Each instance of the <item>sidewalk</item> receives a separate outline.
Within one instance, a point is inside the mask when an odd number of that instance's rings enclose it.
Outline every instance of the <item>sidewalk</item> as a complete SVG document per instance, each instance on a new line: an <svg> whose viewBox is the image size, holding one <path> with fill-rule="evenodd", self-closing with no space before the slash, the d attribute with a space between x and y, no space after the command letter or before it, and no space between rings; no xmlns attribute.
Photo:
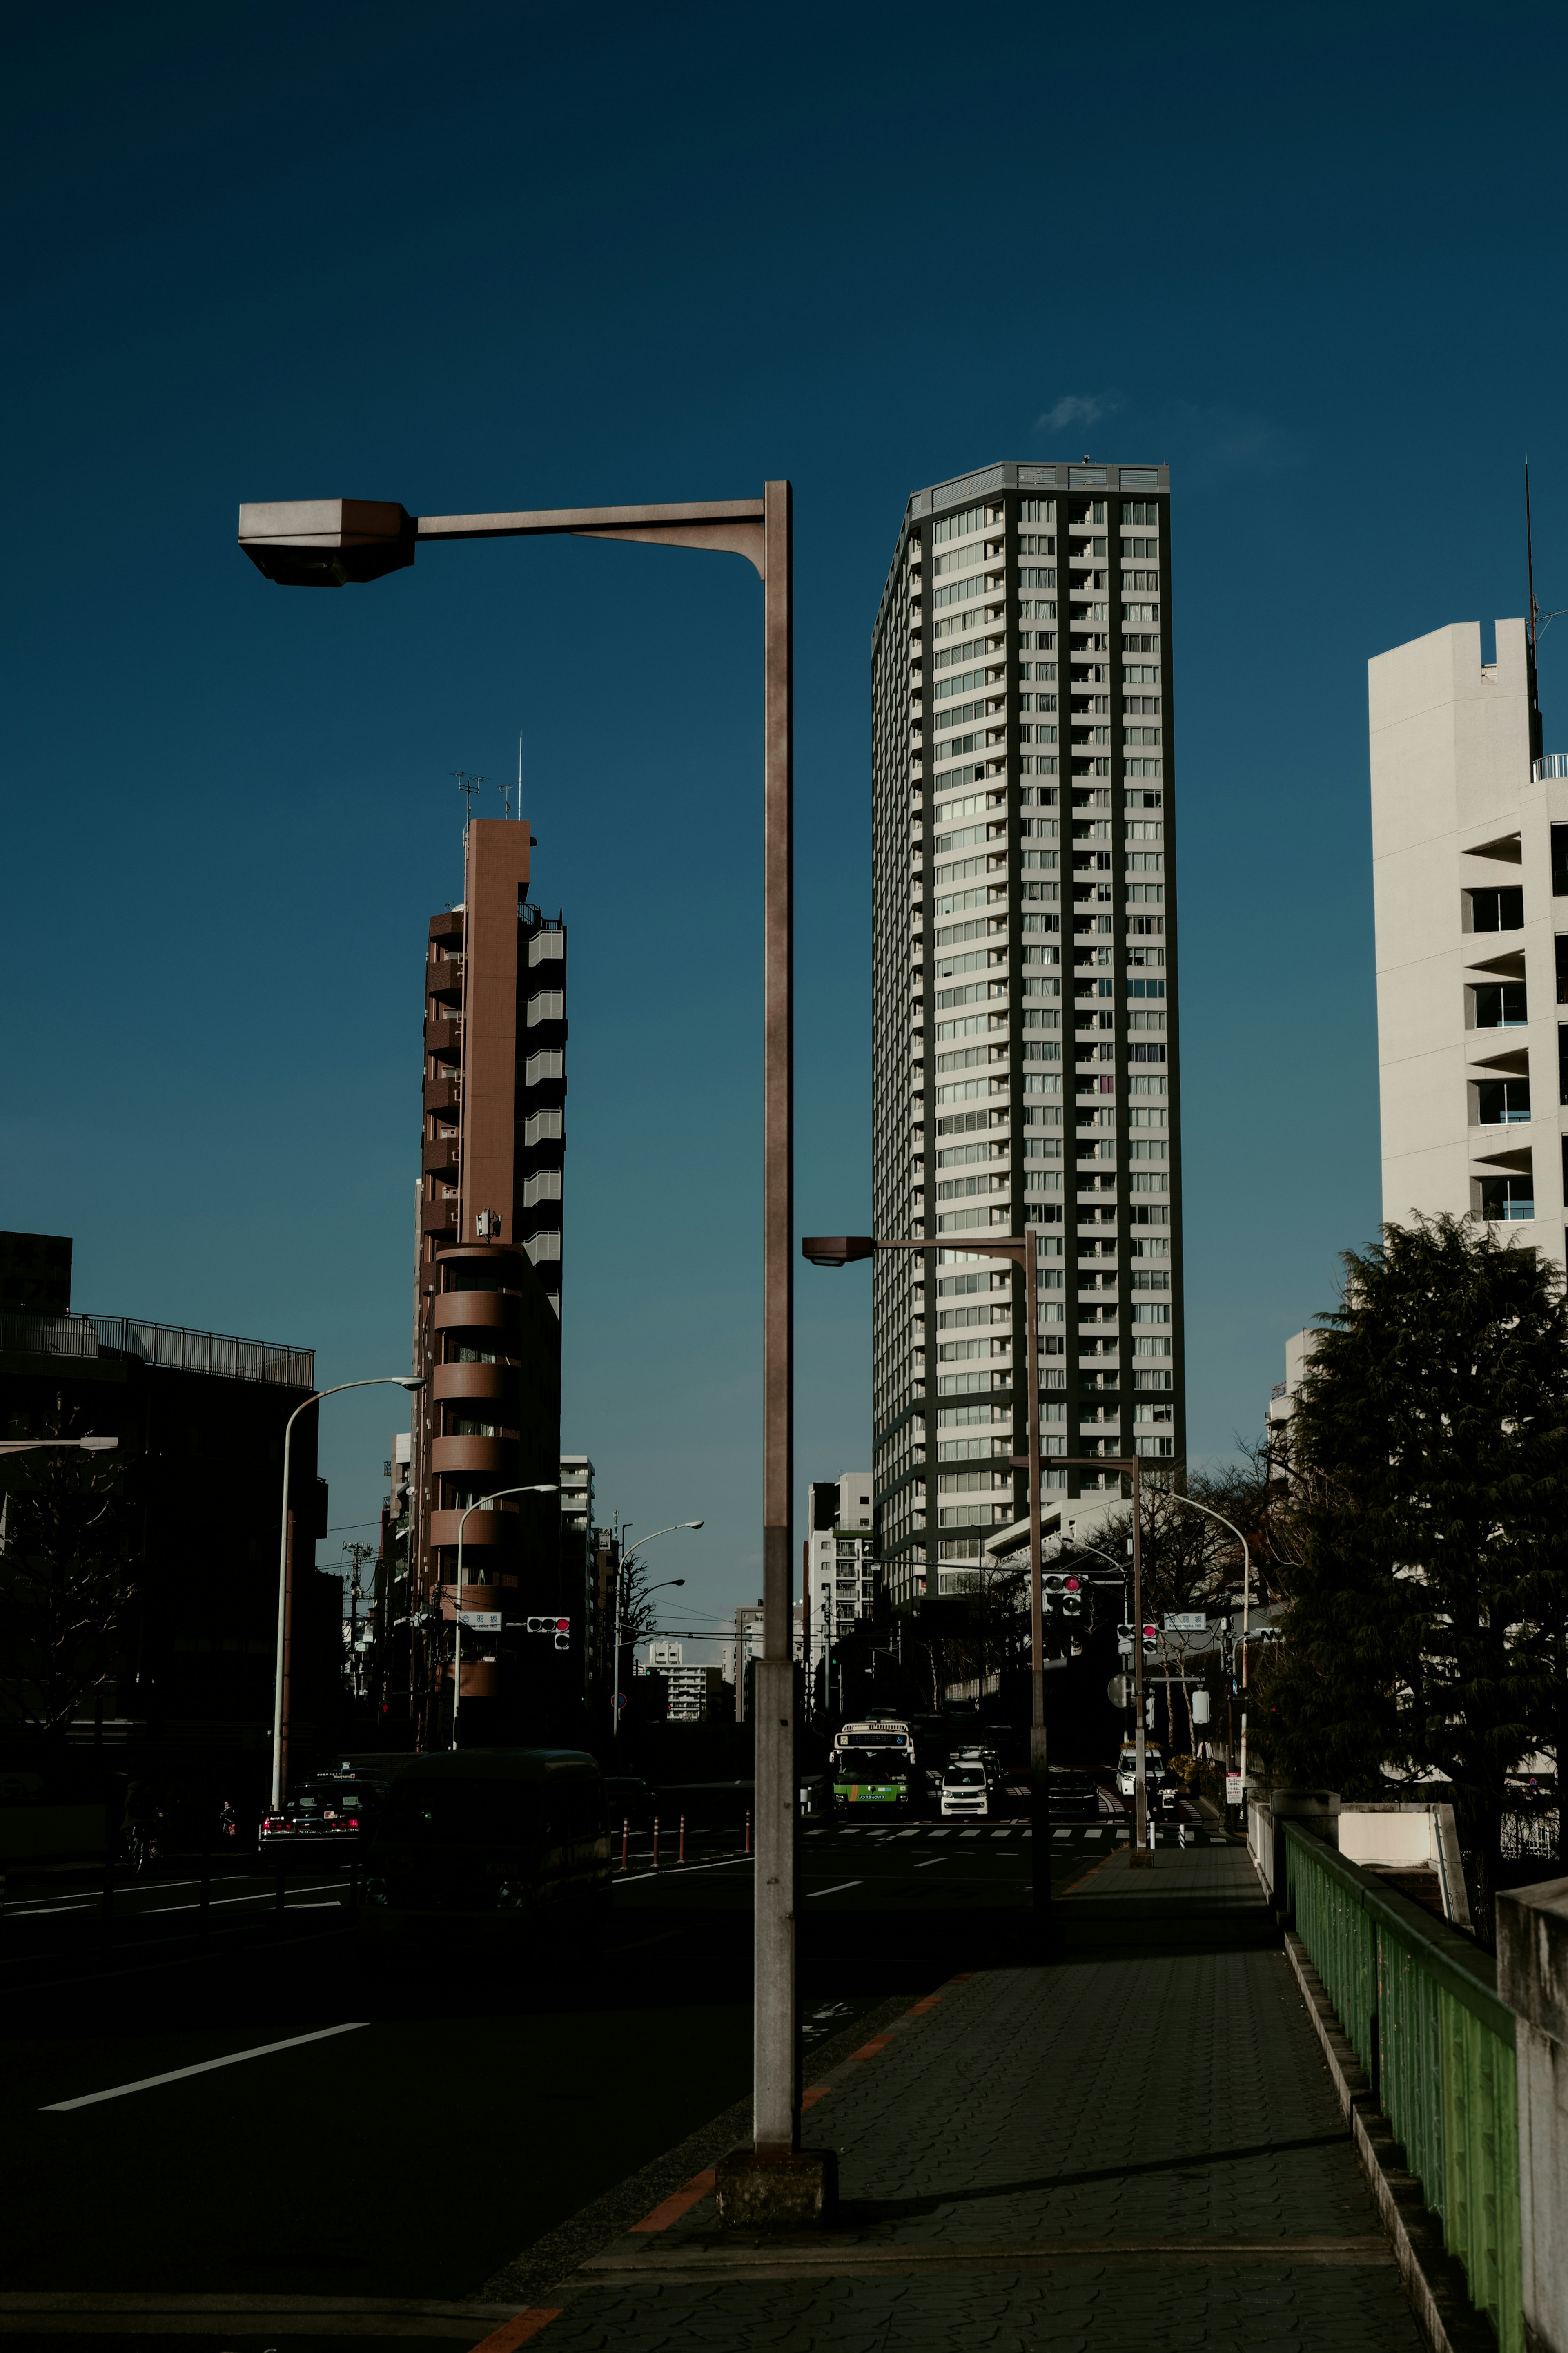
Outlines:
<svg viewBox="0 0 1568 2353"><path fill-rule="evenodd" d="M538 2341L542 2353L1173 2353L1189 2348L1228 2353L1422 2353L1419 2334L1285 1957L1263 1942L1268 1915L1243 1851L1206 1848L1161 1851L1152 1872L1131 1871L1124 1848L1090 1871L1061 1904L1069 1956L1050 1968L1000 1969L952 1978L807 2094L806 2142L838 2150L841 2212L834 2232L785 2244L724 2242L714 2233L710 2176L704 2174L486 2342L491 2353Z"/></svg>

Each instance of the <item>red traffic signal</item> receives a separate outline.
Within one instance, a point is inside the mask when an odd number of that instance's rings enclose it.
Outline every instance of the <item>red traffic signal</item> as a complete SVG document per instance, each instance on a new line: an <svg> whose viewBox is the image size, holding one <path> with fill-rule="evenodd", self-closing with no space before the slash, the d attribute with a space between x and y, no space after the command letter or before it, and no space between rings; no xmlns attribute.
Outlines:
<svg viewBox="0 0 1568 2353"><path fill-rule="evenodd" d="M1068 1575L1064 1581L1064 1588L1067 1592L1075 1593L1079 1590L1079 1580L1075 1577Z"/></svg>

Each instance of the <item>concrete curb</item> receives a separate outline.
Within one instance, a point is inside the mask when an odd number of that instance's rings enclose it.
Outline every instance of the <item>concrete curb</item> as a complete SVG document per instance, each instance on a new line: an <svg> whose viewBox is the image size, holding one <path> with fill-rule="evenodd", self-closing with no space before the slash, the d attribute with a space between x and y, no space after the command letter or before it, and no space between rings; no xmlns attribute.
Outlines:
<svg viewBox="0 0 1568 2353"><path fill-rule="evenodd" d="M1426 2206L1420 2183L1403 2165L1404 2151L1389 2121L1375 2106L1368 2078L1347 2038L1301 1939L1288 1926L1284 1931L1284 1947L1323 2052L1342 2111L1350 2124L1362 2167L1389 2236L1415 2318L1434 2353L1497 2353L1497 2337L1489 2320L1471 2306L1463 2266L1446 2251L1440 2221Z"/></svg>

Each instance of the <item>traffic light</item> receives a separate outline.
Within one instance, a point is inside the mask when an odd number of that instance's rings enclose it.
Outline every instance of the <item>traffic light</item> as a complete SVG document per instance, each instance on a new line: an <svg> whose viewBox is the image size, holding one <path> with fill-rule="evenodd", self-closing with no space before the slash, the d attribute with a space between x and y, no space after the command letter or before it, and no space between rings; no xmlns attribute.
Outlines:
<svg viewBox="0 0 1568 2353"><path fill-rule="evenodd" d="M1146 1661L1152 1660L1156 1655L1158 1629L1152 1624L1147 1622L1142 1629L1142 1640L1143 1656Z"/></svg>
<svg viewBox="0 0 1568 2353"><path fill-rule="evenodd" d="M1075 1576L1068 1575L1063 1581L1061 1605L1064 1616L1068 1618L1075 1618L1081 1615L1083 1607L1083 1596L1079 1579Z"/></svg>
<svg viewBox="0 0 1568 2353"><path fill-rule="evenodd" d="M525 1630L529 1633L551 1634L553 1638L553 1646L558 1651L570 1650L571 1617L531 1616L525 1620Z"/></svg>
<svg viewBox="0 0 1568 2353"><path fill-rule="evenodd" d="M1047 1614L1059 1606L1065 1606L1064 1588L1068 1581L1063 1573L1058 1571L1047 1571L1042 1574L1042 1598L1044 1609Z"/></svg>

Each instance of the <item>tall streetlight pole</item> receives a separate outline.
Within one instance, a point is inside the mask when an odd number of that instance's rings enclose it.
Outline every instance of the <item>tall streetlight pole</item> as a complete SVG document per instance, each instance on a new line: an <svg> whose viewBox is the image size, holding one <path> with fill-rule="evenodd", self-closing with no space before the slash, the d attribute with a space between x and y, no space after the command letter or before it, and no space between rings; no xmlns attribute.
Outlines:
<svg viewBox="0 0 1568 2353"><path fill-rule="evenodd" d="M1131 1476L1132 1490L1132 1522L1131 1534L1134 1637L1135 1769L1133 1835L1130 1843L1129 1862L1132 1868L1153 1868L1153 1858L1144 1845L1148 1820L1145 1734L1141 1544L1141 1493L1142 1464L1139 1458L1052 1458L1054 1467L1091 1469Z"/></svg>
<svg viewBox="0 0 1568 2353"><path fill-rule="evenodd" d="M689 1523L673 1524L639 1540L638 1546L623 1554L616 1566L616 1609L613 1631L614 1639L612 1722L612 1737L618 1737L620 1713L620 1662L624 1618L624 1598L626 1579L632 1561L643 1546L664 1535L681 1531L700 1529L704 1524L699 1520ZM664 1583L684 1585L684 1579L671 1579Z"/></svg>
<svg viewBox="0 0 1568 2353"><path fill-rule="evenodd" d="M574 534L697 548L748 558L763 582L763 1577L764 1635L757 1683L753 2183L759 2211L787 2211L793 2193L786 2159L799 2151L799 2091L795 1970L795 1852L794 1669L791 1654L793 1429L793 662L792 490L788 480L769 481L759 498L710 502L413 517L397 502L333 499L242 505L239 546L278 585L334 586L374 580L411 565L421 543Z"/></svg>
<svg viewBox="0 0 1568 2353"><path fill-rule="evenodd" d="M1236 1525L1213 1508L1186 1494L1177 1494L1172 1499L1204 1514L1229 1530L1240 1544L1244 1557L1243 1616L1239 1769L1244 1807L1247 1796L1247 1647L1249 1642L1250 1551L1247 1538Z"/></svg>
<svg viewBox="0 0 1568 2353"><path fill-rule="evenodd" d="M499 1499L524 1493L560 1493L557 1482L539 1482L497 1491L465 1508L459 1515L457 1549L453 1713L451 1746L454 1751L458 1747L458 1720L461 1688L461 1649L464 1535L467 1519L473 1512L491 1508Z"/></svg>
<svg viewBox="0 0 1568 2353"><path fill-rule="evenodd" d="M616 1653L616 1688L614 1709L615 1719L614 1735L618 1738L621 1710L618 1684L620 1651L623 1633L620 1613L617 1607ZM649 1593L672 1587L684 1586L685 1578L674 1578L663 1581L647 1588ZM648 1638L634 1636L630 1647L635 1650L637 1641ZM617 1588L617 1604L619 1600L619 1588Z"/></svg>
<svg viewBox="0 0 1568 2353"><path fill-rule="evenodd" d="M323 1392L312 1392L288 1416L284 1436L271 1788L271 1810L278 1811L286 1795L292 1587L291 1571L292 1554L289 1504L291 1430L300 1415L329 1396L368 1386L396 1386L414 1392L425 1388L423 1377L376 1377L335 1386Z"/></svg>
<svg viewBox="0 0 1568 2353"><path fill-rule="evenodd" d="M1027 1224L1023 1237L964 1238L951 1246L968 1254L998 1258L1023 1268L1025 1290L1027 1454L1011 1461L1028 1472L1029 1554L1030 1557L1032 1894L1037 1943L1042 1949L1048 1936L1050 1914L1047 1745L1045 1720L1045 1692L1040 1407L1038 1378L1037 1261L1040 1229ZM925 1250L938 1246L921 1238L810 1237L802 1240L802 1253L812 1264L836 1268L868 1258L882 1249Z"/></svg>

